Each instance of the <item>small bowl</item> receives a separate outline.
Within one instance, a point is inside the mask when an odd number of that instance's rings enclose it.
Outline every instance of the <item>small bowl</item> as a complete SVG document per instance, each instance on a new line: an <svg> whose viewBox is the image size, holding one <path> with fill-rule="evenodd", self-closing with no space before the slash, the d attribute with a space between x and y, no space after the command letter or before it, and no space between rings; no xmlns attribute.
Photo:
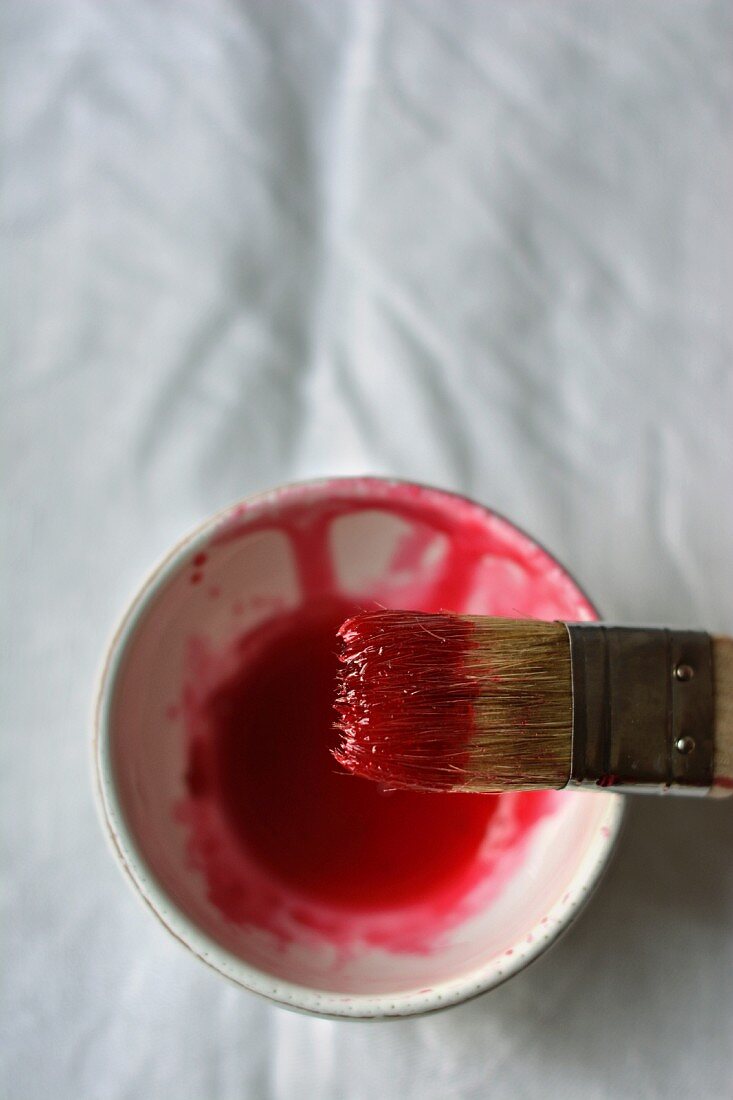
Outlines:
<svg viewBox="0 0 733 1100"><path fill-rule="evenodd" d="M233 643L314 599L336 595L370 605L550 619L589 620L597 617L592 604L558 562L506 519L464 497L409 483L370 478L348 478L290 485L247 500L211 518L177 545L149 577L127 612L111 644L102 673L96 710L95 773L101 817L119 864L137 892L168 931L210 967L244 987L292 1009L334 1017L401 1017L446 1007L485 992L508 979L549 946L576 916L609 859L622 817L623 800L611 793L557 793L532 829L492 871L490 888L480 882L469 896L458 898L439 936L408 944L375 935L379 913L356 923L348 947L312 922L299 931L297 917L272 929L254 919L233 919L220 906L203 864L224 837L219 824L192 848L186 781L191 736L181 711L197 686L190 683L192 652L196 655L199 683L207 683L207 653L229 653ZM515 795L508 795L491 828L511 829ZM410 916L419 934L420 912Z"/></svg>

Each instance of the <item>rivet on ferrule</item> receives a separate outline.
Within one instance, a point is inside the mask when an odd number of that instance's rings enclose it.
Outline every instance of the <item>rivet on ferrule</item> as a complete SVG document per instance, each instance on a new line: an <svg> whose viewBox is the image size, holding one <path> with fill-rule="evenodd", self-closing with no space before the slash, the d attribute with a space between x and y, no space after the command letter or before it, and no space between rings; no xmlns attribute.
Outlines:
<svg viewBox="0 0 733 1100"><path fill-rule="evenodd" d="M686 736L680 737L675 743L675 747L679 753L686 755L695 750L695 740L687 734Z"/></svg>

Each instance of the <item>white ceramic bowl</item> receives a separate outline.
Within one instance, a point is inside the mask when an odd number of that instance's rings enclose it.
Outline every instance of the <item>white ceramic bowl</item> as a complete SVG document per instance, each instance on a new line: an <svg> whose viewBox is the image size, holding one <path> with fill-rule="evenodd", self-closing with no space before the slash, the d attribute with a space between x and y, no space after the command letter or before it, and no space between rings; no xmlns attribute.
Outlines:
<svg viewBox="0 0 733 1100"><path fill-rule="evenodd" d="M423 579L427 585L435 565L467 531L485 533L492 550L481 559L452 611L522 615L529 572L533 579L533 612L546 618L594 619L593 607L555 559L506 520L463 497L410 484L367 477L295 484L252 498L211 518L175 547L150 576L128 610L110 646L101 679L96 713L95 772L102 818L119 863L143 900L169 932L212 968L246 988L294 1009L337 1017L402 1017L452 1005L499 985L549 946L578 913L609 858L622 817L623 800L611 793L559 794L556 809L535 829L518 862L491 903L459 920L436 949L412 954L368 947L338 958L328 943L283 943L259 927L228 921L209 898L205 878L192 864L185 831L174 810L183 796L186 746L180 722L172 721L171 701L181 698L186 638L202 632L218 645L303 600L303 584L283 524L325 510L315 554L329 561L316 584L397 607L409 588L413 607ZM410 508L418 503L424 531L412 560L395 550L410 539ZM206 554L205 578L194 563ZM328 519L334 501L339 518ZM517 547L525 564L516 564Z"/></svg>

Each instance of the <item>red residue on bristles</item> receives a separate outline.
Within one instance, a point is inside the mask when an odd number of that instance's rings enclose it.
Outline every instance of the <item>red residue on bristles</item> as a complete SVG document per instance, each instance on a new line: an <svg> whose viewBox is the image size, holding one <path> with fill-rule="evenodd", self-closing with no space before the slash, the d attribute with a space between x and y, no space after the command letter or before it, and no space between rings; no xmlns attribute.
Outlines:
<svg viewBox="0 0 733 1100"><path fill-rule="evenodd" d="M341 738L334 755L337 761L354 774L373 779L387 787L449 790L461 784L474 730L474 704L479 692L479 679L471 676L465 661L474 649L474 624L458 616L387 610L362 613L346 621L339 630L341 671L335 710Z"/></svg>

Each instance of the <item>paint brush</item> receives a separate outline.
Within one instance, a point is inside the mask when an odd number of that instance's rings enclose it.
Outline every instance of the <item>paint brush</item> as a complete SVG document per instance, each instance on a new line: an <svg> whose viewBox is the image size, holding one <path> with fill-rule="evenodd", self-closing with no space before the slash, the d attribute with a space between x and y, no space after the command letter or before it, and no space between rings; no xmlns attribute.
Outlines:
<svg viewBox="0 0 733 1100"><path fill-rule="evenodd" d="M601 787L623 792L646 791L723 795L733 793L733 639L700 632L589 623L564 623L386 610L361 614L344 622L339 632L341 668L336 707L340 741L333 755L347 770L393 788L464 792Z"/></svg>

